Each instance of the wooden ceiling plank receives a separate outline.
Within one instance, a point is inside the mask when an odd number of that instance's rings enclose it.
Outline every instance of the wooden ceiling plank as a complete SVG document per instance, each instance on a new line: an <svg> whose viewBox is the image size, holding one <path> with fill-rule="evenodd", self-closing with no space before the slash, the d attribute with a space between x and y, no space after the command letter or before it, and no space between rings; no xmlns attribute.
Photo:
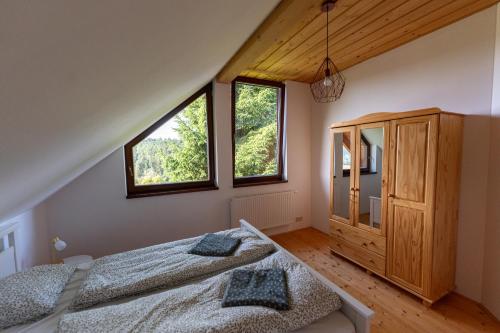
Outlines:
<svg viewBox="0 0 500 333"><path fill-rule="evenodd" d="M431 15L412 22L401 29L392 32L368 45L353 51L356 56L349 56L339 59L339 66L344 69L364 61L370 58L402 45L431 32L436 30L491 6L498 2L498 0L486 0L462 1L456 0L447 6L435 12ZM311 80L314 74L311 72L308 76L304 76L299 79L303 80Z"/></svg>
<svg viewBox="0 0 500 333"><path fill-rule="evenodd" d="M368 59L385 52L412 41L427 34L437 30L489 7L499 2L498 0L479 0L455 11L448 15L438 19L403 36L397 38L384 44L372 48L367 52L358 57L354 57L342 65L347 68L355 65Z"/></svg>
<svg viewBox="0 0 500 333"><path fill-rule="evenodd" d="M249 67L258 59L264 59L278 47L289 39L294 33L310 23L317 16L321 14L319 10L322 0L282 0L278 5L250 37L224 67L217 76L217 81L228 83L230 82L243 71Z"/></svg>
<svg viewBox="0 0 500 333"><path fill-rule="evenodd" d="M306 56L308 51L322 45L324 48L326 31L325 21L323 21L322 27L292 50L288 51L281 59L274 59L272 65L264 68L260 67L257 69L277 72L286 64L290 64L296 59L301 59L301 57ZM363 0L357 2L357 3L339 16L330 21L329 29L330 31L330 36L334 36L335 34L339 33L348 28L352 21L361 17L365 14L369 12L384 0ZM287 62L286 59L290 59Z"/></svg>
<svg viewBox="0 0 500 333"><path fill-rule="evenodd" d="M342 33L338 33L331 37L329 52L331 58L336 62L336 50L343 49L347 45L381 27L397 19L402 15L413 10L418 7L422 0L413 0L400 2L391 0L377 7L378 11L374 10L365 17L363 17L349 25L349 29L345 29ZM295 70L294 74L290 73L290 67L285 60L278 66L272 69L273 72L280 72L281 68L288 69L289 73L293 75L306 71L317 70L326 55L325 41L317 46L306 53L291 62Z"/></svg>
<svg viewBox="0 0 500 333"><path fill-rule="evenodd" d="M436 1L434 0L399 18L399 19L372 32L363 38L350 45L340 45L334 46L332 52L334 61L340 70L347 68L343 64L350 60L348 59L364 53L368 51L363 49L375 44L382 44L407 33L408 27L422 25L444 16L448 12L453 11L468 5L472 2L476 2L478 0L460 0ZM294 75L294 79L299 80L311 80L314 75L314 65ZM317 63L322 60L316 60Z"/></svg>
<svg viewBox="0 0 500 333"><path fill-rule="evenodd" d="M361 57L362 55L367 53L374 49L381 47L391 42L412 34L422 28L426 28L430 25L436 27L436 30L440 28L439 23L442 22L448 22L447 17L452 16L462 15L462 18L470 15L476 12L472 11L476 8L486 8L499 1L497 0L455 0L427 15L421 17L410 22L406 22L407 24L394 30L388 31L384 34L368 41L368 43L360 44L359 43L358 48L351 50ZM348 63L345 61L354 58L347 54L342 54L338 59L339 63ZM447 24L443 23L442 28Z"/></svg>
<svg viewBox="0 0 500 333"><path fill-rule="evenodd" d="M305 41L320 33L319 37L324 36L325 20L325 16L318 7L318 12L322 13L309 24L299 31L285 43L284 43L265 59L262 61L256 61L251 68L261 70L266 70L273 64L291 52L299 46ZM334 10L330 13L329 22L335 22L339 16L343 14L356 4L359 6L359 0L339 0L335 5Z"/></svg>
<svg viewBox="0 0 500 333"><path fill-rule="evenodd" d="M278 75L265 71L253 70L247 70L243 72L239 75L254 78L263 78L268 80L279 81L286 81L288 78L286 76Z"/></svg>
<svg viewBox="0 0 500 333"><path fill-rule="evenodd" d="M438 29L495 4L500 0L408 0L407 2L382 15L380 11L375 14L373 9L371 14L377 19L370 18L365 14L362 21L359 16L350 23L336 30L332 42L332 57L340 69L345 69ZM259 68L248 68L241 72L250 77L255 76L276 80L293 80L305 82L310 82L324 56L320 50L316 59L301 57L291 61L288 55L282 57L276 64L282 63L287 64L281 67L277 65L271 66L272 70L263 70ZM315 30L306 25L290 39L269 54L273 54L260 63L267 62L289 45L296 43L299 36L305 36L303 32ZM314 26L318 22L311 21L310 25ZM385 0L390 2L395 0ZM418 6L421 1L422 5Z"/></svg>
<svg viewBox="0 0 500 333"><path fill-rule="evenodd" d="M337 63L337 59L341 56L338 54L342 52L346 53L350 50L349 46L377 31L384 29L392 24L397 24L404 16L418 11L426 5L429 7L425 12L427 13L438 8L439 4L435 1L427 0L410 0L403 3L398 3L394 1L389 1L399 6L385 8L388 10L377 15L372 15L375 19L367 19L359 22L359 24L353 24L353 29L344 34L335 34L329 43L330 55L334 62ZM319 45L316 50L310 50L307 54L297 61L294 64L298 71L308 71L308 67L312 67L317 68L324 59L326 51L326 45ZM441 0L440 3L446 4L446 2ZM449 2L454 0L446 0ZM277 72L280 70L274 70ZM427 5L434 4L431 6Z"/></svg>

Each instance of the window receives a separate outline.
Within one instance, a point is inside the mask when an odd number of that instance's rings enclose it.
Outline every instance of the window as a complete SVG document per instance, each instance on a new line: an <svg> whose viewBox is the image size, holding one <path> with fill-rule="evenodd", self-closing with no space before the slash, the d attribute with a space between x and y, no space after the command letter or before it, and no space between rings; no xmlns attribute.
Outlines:
<svg viewBox="0 0 500 333"><path fill-rule="evenodd" d="M284 97L284 83L264 80L239 77L232 82L232 126L233 160L233 187L270 184L280 182L286 182L283 178L283 166L284 162L283 141Z"/></svg>
<svg viewBox="0 0 500 333"><path fill-rule="evenodd" d="M125 155L127 190L128 198L217 189L215 182L215 174L213 122L212 85L211 83L201 89L146 130L135 138L125 146Z"/></svg>

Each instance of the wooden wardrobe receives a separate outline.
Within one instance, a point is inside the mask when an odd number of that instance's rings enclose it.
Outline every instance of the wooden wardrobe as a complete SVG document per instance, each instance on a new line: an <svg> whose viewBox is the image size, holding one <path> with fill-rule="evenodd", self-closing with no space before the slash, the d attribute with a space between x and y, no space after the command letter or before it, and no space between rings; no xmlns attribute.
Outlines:
<svg viewBox="0 0 500 333"><path fill-rule="evenodd" d="M331 251L344 257L385 278L421 298L429 306L454 288L459 191L463 122L463 116L433 108L429 109L397 113L379 113L367 115L357 119L333 124L330 129L331 157L330 208L330 219Z"/></svg>

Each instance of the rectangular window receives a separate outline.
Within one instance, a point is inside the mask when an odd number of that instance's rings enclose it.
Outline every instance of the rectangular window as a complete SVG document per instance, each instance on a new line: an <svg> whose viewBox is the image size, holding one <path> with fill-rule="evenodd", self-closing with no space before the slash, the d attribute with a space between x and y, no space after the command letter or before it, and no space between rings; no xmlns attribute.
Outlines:
<svg viewBox="0 0 500 333"><path fill-rule="evenodd" d="M280 82L239 77L232 82L232 134L233 152L233 187L271 184L285 181L283 177L284 154L283 147L283 130L285 86Z"/></svg>
<svg viewBox="0 0 500 333"><path fill-rule="evenodd" d="M128 198L217 189L215 185L215 170L213 132L212 83L204 87L135 138L125 146L125 152L126 174Z"/></svg>

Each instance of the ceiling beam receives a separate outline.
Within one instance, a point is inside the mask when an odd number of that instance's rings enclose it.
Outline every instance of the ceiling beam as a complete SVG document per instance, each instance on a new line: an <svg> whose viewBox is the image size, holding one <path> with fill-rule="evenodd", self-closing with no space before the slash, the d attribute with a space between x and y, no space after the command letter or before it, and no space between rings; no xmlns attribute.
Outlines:
<svg viewBox="0 0 500 333"><path fill-rule="evenodd" d="M277 6L257 29L242 46L217 75L217 82L229 83L241 73L249 68L259 60L263 61L284 43L290 39L296 33L321 14L320 6L323 0L282 0Z"/></svg>

